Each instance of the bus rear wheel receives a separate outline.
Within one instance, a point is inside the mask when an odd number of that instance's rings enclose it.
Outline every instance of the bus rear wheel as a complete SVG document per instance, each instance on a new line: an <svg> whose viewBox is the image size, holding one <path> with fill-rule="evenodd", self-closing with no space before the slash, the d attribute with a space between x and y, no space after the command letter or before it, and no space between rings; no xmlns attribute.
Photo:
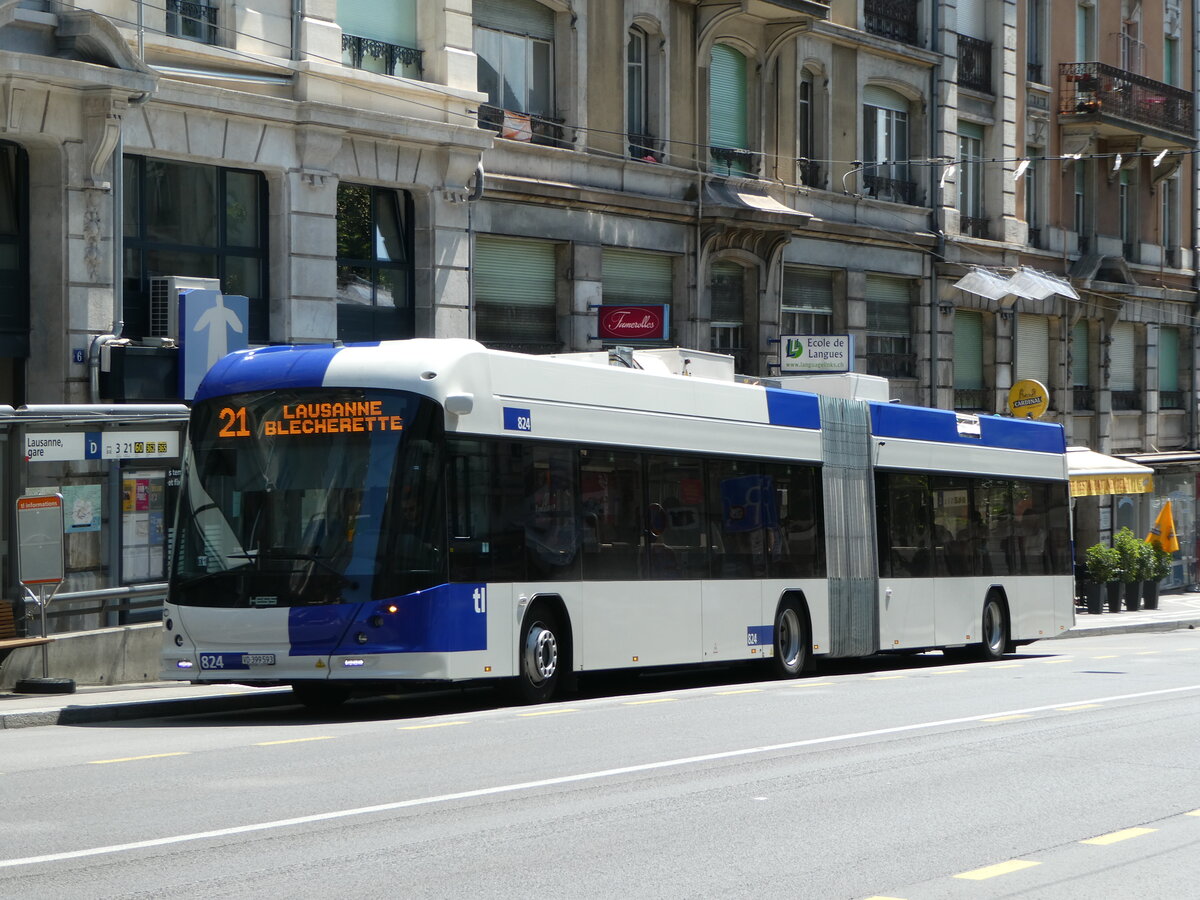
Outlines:
<svg viewBox="0 0 1200 900"><path fill-rule="evenodd" d="M534 609L527 618L521 634L519 649L519 672L517 682L518 699L526 703L540 703L549 700L557 689L560 679L560 630L556 618L545 609Z"/></svg>
<svg viewBox="0 0 1200 900"><path fill-rule="evenodd" d="M984 660L1000 660L1006 651L1008 643L1008 623L1004 607L998 597L988 596L983 608L980 633L982 640L978 647L978 656Z"/></svg>
<svg viewBox="0 0 1200 900"><path fill-rule="evenodd" d="M773 634L774 653L770 663L774 675L779 678L795 678L801 675L806 665L810 638L804 617L795 603L782 603L776 613Z"/></svg>

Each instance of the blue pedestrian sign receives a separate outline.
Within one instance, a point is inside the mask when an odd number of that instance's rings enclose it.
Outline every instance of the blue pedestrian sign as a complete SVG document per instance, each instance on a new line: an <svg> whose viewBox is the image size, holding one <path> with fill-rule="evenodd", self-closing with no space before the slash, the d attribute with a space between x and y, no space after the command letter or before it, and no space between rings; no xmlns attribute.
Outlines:
<svg viewBox="0 0 1200 900"><path fill-rule="evenodd" d="M226 295L214 290L192 290L180 293L179 328L180 354L180 396L186 400L192 400L203 377L216 362L229 353L248 348L248 298L244 296Z"/></svg>

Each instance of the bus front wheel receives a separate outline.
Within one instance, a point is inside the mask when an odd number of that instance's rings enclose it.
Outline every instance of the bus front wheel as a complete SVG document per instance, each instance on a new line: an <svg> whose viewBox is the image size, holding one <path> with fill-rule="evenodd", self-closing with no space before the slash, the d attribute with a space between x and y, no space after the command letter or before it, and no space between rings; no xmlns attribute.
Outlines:
<svg viewBox="0 0 1200 900"><path fill-rule="evenodd" d="M985 660L1000 660L1006 651L1008 643L1008 624L1004 606L995 595L988 597L983 607L980 633L983 641L978 645L979 657Z"/></svg>
<svg viewBox="0 0 1200 900"><path fill-rule="evenodd" d="M801 675L806 665L810 639L808 633L805 618L795 603L782 603L776 614L773 632L774 655L771 660L771 668L777 678L795 678Z"/></svg>
<svg viewBox="0 0 1200 900"><path fill-rule="evenodd" d="M548 701L554 694L560 681L560 631L556 618L545 609L533 611L528 617L522 630L519 651L518 697L525 703L538 703Z"/></svg>

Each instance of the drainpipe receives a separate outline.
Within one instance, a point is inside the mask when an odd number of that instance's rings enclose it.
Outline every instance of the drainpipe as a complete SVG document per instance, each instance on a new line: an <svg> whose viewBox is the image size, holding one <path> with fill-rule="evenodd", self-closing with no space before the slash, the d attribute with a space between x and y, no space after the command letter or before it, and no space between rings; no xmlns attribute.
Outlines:
<svg viewBox="0 0 1200 900"><path fill-rule="evenodd" d="M930 228L936 239L935 254L926 256L930 289L929 307L930 371L929 406L937 408L938 358L938 280L937 261L945 258L945 238L940 215L942 193L940 178L936 167L930 166L930 195L932 199L930 213ZM929 129L930 157L935 155L933 151L937 143L940 115L942 107L938 92L941 68L940 37L938 14L939 4L931 4L931 49L936 58L930 74L930 106L934 113L929 116ZM941 156L939 147L936 156Z"/></svg>
<svg viewBox="0 0 1200 900"><path fill-rule="evenodd" d="M292 4L291 43L291 57L292 61L299 61L301 58L300 48L302 13L302 0L293 0Z"/></svg>

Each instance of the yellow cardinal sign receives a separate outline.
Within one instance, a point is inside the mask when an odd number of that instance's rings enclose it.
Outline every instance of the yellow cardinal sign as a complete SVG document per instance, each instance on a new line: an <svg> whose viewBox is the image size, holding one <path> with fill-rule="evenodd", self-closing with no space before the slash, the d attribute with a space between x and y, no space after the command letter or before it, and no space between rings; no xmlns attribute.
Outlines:
<svg viewBox="0 0 1200 900"><path fill-rule="evenodd" d="M1013 384L1009 392L1008 399L1009 408L1014 417L1039 419L1046 411L1049 405L1049 394L1047 388L1037 380L1031 379L1022 379Z"/></svg>

